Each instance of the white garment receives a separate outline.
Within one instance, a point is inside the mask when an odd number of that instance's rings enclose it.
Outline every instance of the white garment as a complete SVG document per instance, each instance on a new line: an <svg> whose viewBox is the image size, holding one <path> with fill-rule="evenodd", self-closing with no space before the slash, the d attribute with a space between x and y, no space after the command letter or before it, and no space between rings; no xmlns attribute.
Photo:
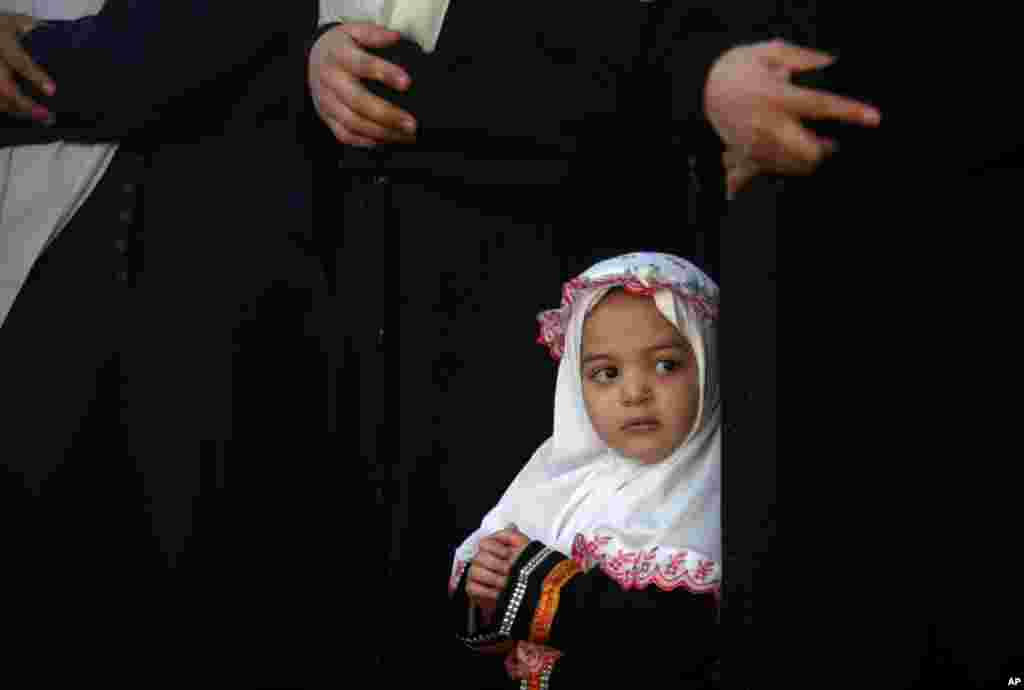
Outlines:
<svg viewBox="0 0 1024 690"><path fill-rule="evenodd" d="M45 248L67 224L98 183L114 155L117 146L110 144L83 144L56 142L51 144L11 147L0 150L0 326L5 319L33 265ZM99 12L104 0L0 0L0 10L27 14L43 19L74 19Z"/></svg>
<svg viewBox="0 0 1024 690"><path fill-rule="evenodd" d="M557 376L553 434L536 452L477 530L456 550L451 581L456 584L466 564L475 557L481 539L510 526L575 560L586 570L597 565L625 589L645 587L652 583L666 591L681 586L696 592L719 592L722 571L720 511L721 410L716 352L717 287L692 264L668 255L647 253L626 255L598 264L567 285L560 316L564 318L564 348ZM617 284L652 296L659 309L690 343L698 359L701 409L688 439L663 462L647 465L620 456L601 441L591 423L583 401L580 352L585 315ZM542 339L552 345L547 332L553 322L552 312L542 313Z"/></svg>
<svg viewBox="0 0 1024 690"><path fill-rule="evenodd" d="M335 21L354 21L369 22L397 31L407 38L417 43L426 53L434 52L438 42L450 0L320 0L320 24Z"/></svg>

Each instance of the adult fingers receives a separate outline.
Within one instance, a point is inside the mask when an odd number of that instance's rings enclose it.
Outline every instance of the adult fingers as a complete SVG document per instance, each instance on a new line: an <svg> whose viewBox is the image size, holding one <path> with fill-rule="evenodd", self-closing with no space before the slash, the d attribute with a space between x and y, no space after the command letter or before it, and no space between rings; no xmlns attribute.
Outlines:
<svg viewBox="0 0 1024 690"><path fill-rule="evenodd" d="M809 174L822 162L827 153L824 141L798 122L788 119L780 122L776 131L774 140L758 150L754 151L751 157L756 164L763 169L782 174Z"/></svg>
<svg viewBox="0 0 1024 690"><path fill-rule="evenodd" d="M15 112L28 115L35 120L47 120L51 115L48 110L20 92L21 91L15 88L11 100Z"/></svg>
<svg viewBox="0 0 1024 690"><path fill-rule="evenodd" d="M398 38L380 27L367 24L338 27L321 37L311 56L309 65L311 90L323 100L325 91L332 92L336 98L348 110L332 113L349 130L358 130L362 136L372 137L376 134L382 140L403 140L401 135L390 133L384 136L382 131L375 131L367 123L396 132L404 132L407 138L415 133L415 119L409 114L369 92L362 84L363 78L381 81L398 90L406 89L411 81L401 68L365 51L344 29L348 29L372 42L375 36L381 44ZM354 118L355 114L364 121L358 123Z"/></svg>
<svg viewBox="0 0 1024 690"><path fill-rule="evenodd" d="M39 21L31 15L20 13L9 13L5 12L1 13L5 24L11 26L20 33L25 33L32 29Z"/></svg>
<svg viewBox="0 0 1024 690"><path fill-rule="evenodd" d="M837 120L865 126L877 126L881 120L881 114L879 110L867 104L829 92L806 88L787 83L783 87L781 95L781 104L793 117L820 120Z"/></svg>
<svg viewBox="0 0 1024 690"><path fill-rule="evenodd" d="M723 152L722 157L723 167L726 173L726 195L728 200L735 198L736 194L744 188L748 182L759 174L760 170L756 163L744 155L741 150L730 148Z"/></svg>
<svg viewBox="0 0 1024 690"><path fill-rule="evenodd" d="M17 45L3 51L3 59L13 71L21 76L47 96L52 96L55 91L55 86L47 73L38 66L27 52Z"/></svg>
<svg viewBox="0 0 1024 690"><path fill-rule="evenodd" d="M377 143L411 143L415 141L415 136L402 131L388 128L366 118L351 109L338 97L336 93L325 85L321 85L317 92L317 104L322 118L329 117L333 119L346 130L355 136Z"/></svg>
<svg viewBox="0 0 1024 690"><path fill-rule="evenodd" d="M334 66L362 79L369 79L381 82L399 91L405 90L411 83L411 79L407 72L399 66L364 50L363 46L380 48L394 43L401 37L395 32L388 32L375 25L362 24L342 27L348 40L339 41L331 46L330 56ZM349 32L354 31L355 35Z"/></svg>
<svg viewBox="0 0 1024 690"><path fill-rule="evenodd" d="M756 165L750 164L739 165L728 170L726 178L727 186L727 199L732 200L750 181L756 177L759 171Z"/></svg>
<svg viewBox="0 0 1024 690"><path fill-rule="evenodd" d="M781 39L775 39L756 46L760 55L767 61L775 66L782 67L788 70L799 71L822 68L834 62L836 57L824 52L795 45Z"/></svg>
<svg viewBox="0 0 1024 690"><path fill-rule="evenodd" d="M401 34L397 31L369 22L352 22L341 25L337 30L341 31L361 45L366 47L379 48L390 46L401 39Z"/></svg>
<svg viewBox="0 0 1024 690"><path fill-rule="evenodd" d="M729 170L749 162L749 160L745 154L738 148L727 148L722 155L722 163L724 169Z"/></svg>
<svg viewBox="0 0 1024 690"><path fill-rule="evenodd" d="M354 134L348 130L334 118L322 116L321 119L332 132L337 140L343 144L364 148L370 148L376 146L378 142Z"/></svg>
<svg viewBox="0 0 1024 690"><path fill-rule="evenodd" d="M339 108L335 116L349 128L365 136L388 141L409 142L414 140L416 125L415 119L408 113L367 90L360 81L339 72L330 72L320 75L320 91L326 98L329 93L338 105L344 106L344 110Z"/></svg>
<svg viewBox="0 0 1024 690"><path fill-rule="evenodd" d="M384 48L401 40L401 34L391 29L365 21L352 21L352 23L342 25L338 30L360 45L372 48Z"/></svg>
<svg viewBox="0 0 1024 690"><path fill-rule="evenodd" d="M5 68L0 68L0 110L12 115L32 117L37 120L47 120L50 116L50 112L22 93L12 78L10 72Z"/></svg>

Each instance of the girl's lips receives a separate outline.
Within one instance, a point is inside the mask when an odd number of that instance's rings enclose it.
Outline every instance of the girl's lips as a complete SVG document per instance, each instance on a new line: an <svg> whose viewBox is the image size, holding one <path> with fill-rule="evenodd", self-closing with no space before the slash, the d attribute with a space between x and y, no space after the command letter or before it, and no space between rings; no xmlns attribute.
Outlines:
<svg viewBox="0 0 1024 690"><path fill-rule="evenodd" d="M638 418L627 421L622 427L622 431L650 431L654 430L660 426L660 422L654 417L645 417L641 418Z"/></svg>

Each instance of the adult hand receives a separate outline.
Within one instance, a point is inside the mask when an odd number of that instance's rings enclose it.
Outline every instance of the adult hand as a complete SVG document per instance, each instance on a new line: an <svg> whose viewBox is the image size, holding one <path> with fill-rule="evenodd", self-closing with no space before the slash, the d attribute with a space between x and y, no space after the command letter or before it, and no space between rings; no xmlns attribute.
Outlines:
<svg viewBox="0 0 1024 690"><path fill-rule="evenodd" d="M415 141L416 122L412 115L371 93L361 82L365 79L373 79L402 92L412 83L409 75L401 68L368 52L364 48L383 48L398 42L401 37L399 33L371 23L350 23L336 27L319 38L311 51L308 67L308 83L318 115L342 144L369 147L385 143L410 143Z"/></svg>
<svg viewBox="0 0 1024 690"><path fill-rule="evenodd" d="M727 149L722 156L722 161L725 172L727 191L727 199L731 200L753 179L759 175L761 171L758 165L750 159L744 157L743 153L735 149Z"/></svg>
<svg viewBox="0 0 1024 690"><path fill-rule="evenodd" d="M33 17L17 13L0 12L0 112L18 116L27 116L37 120L48 120L51 116L49 111L21 92L17 85L16 76L21 76L47 95L53 95L55 88L50 78L32 59L20 44L20 37L34 27L37 22Z"/></svg>
<svg viewBox="0 0 1024 690"><path fill-rule="evenodd" d="M513 565L518 557L530 542L529 538L514 527L510 527L487 537L480 542L477 555L469 566L466 589L469 596L483 612L486 626L492 622L498 598L507 586Z"/></svg>
<svg viewBox="0 0 1024 690"><path fill-rule="evenodd" d="M881 114L869 105L827 92L795 86L789 79L794 73L820 68L833 62L833 58L826 54L775 40L732 48L719 58L710 71L704 93L705 114L733 157L747 162L736 169L735 180L740 186L760 172L794 175L810 175L837 147L836 142L816 135L802 124L802 120L834 120L866 126L878 126Z"/></svg>

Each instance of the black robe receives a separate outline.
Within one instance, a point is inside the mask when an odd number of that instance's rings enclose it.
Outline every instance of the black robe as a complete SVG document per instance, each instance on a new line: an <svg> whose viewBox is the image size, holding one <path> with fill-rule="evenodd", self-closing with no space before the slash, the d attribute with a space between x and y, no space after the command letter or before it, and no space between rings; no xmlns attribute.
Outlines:
<svg viewBox="0 0 1024 690"><path fill-rule="evenodd" d="M148 611L133 642L175 659L159 666L253 686L303 683L325 671L310 612L320 610L338 574L335 546L339 476L335 456L323 452L328 429L326 358L315 316L326 289L320 260L312 248L311 165L302 141L306 49L318 21L316 2L292 2L281 5L110 0L97 16L48 26L29 33L23 45L58 84L54 98L39 97L58 117L54 128L4 119L0 139L5 146L60 140L120 142L122 163L100 184L107 196L120 194L122 181L141 189L132 227L134 246L124 258L113 244L120 202L92 197L46 254L0 332L4 424L2 457L5 566L27 586L21 600L62 609L64 618L118 618L126 611ZM181 622L199 626L190 634L209 654L180 654L164 643ZM124 283L106 279L107 269L126 272ZM86 299L108 284L109 299ZM92 650L92 634L80 644Z"/></svg>
<svg viewBox="0 0 1024 690"><path fill-rule="evenodd" d="M457 574L449 608L450 631L475 652L501 661L518 642L534 642L558 650L561 654L546 677L550 687L584 687L606 684L613 687L639 681L671 687L711 687L714 665L720 654L717 598L713 592L694 593L681 586L667 591L652 583L643 588L627 588L596 566L585 572L559 552L543 553L544 544L534 541L529 544L514 562L509 578L512 583L499 597L493 622L485 627L467 596L468 568ZM509 678L483 677L476 687L520 688L519 681ZM469 614L475 618L472 634L467 631ZM532 683L542 681L539 673L528 679Z"/></svg>
<svg viewBox="0 0 1024 690"><path fill-rule="evenodd" d="M886 8L810 3L809 43L839 56L834 65L796 80L870 102L883 112L879 129L808 123L840 142L840 151L810 178L762 179L734 201L722 232L723 275L729 289L723 316L726 415L725 458L725 549L736 564L727 567L724 622L738 618L734 588L744 588L758 626L730 640L723 667L737 688L799 676L881 687L1005 687L1022 669L1019 645L1003 621L1020 618L1010 567L1003 560L1014 522L1000 429L1014 427L1014 409L990 382L1004 382L1017 356L1006 346L1015 307L1016 252L997 230L1018 218L1017 190L1024 179L1024 145L1006 90L1016 77L1015 24L1004 10ZM795 439L785 457L793 459L794 524L804 526L784 562L771 547L775 528L775 228L791 250L785 336L787 409ZM775 635L789 623L808 644L791 663L777 663L792 652L793 635ZM771 482L762 479L771 457Z"/></svg>

